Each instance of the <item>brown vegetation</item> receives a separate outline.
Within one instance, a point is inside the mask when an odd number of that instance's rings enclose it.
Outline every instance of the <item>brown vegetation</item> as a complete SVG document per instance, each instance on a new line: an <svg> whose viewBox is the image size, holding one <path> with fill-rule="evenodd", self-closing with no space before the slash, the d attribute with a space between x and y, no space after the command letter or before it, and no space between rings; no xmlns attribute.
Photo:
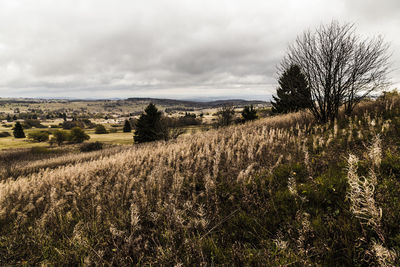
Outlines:
<svg viewBox="0 0 400 267"><path fill-rule="evenodd" d="M378 196L374 201L383 207L381 235L386 237L385 243L365 242L357 238L371 238L375 232L365 236L366 229L352 213L347 198L346 158L350 152L361 157L365 150L365 144L380 133L383 151L397 152L398 128L400 98L396 96L360 105L359 114L331 124L317 125L309 113L296 113L273 117L238 125L181 137L173 141L136 145L128 149L108 149L78 155L73 154L20 165L15 169L22 170L0 182L0 264L70 264L141 265L260 264L267 265L319 263L323 265L334 262L340 265L374 263L380 259L377 253L395 255L392 251L399 243L396 239L400 231L391 222L399 217L391 201L393 193L377 185ZM377 183L393 183L393 187L400 186L387 174L388 179L378 178ZM371 251L371 256L364 256L365 249Z"/></svg>

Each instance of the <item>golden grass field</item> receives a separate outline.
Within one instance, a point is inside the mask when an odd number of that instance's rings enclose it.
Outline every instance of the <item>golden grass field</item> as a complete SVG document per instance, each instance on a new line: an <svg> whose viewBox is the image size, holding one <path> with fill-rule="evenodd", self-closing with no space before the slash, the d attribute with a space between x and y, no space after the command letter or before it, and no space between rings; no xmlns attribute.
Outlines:
<svg viewBox="0 0 400 267"><path fill-rule="evenodd" d="M32 155L31 161L13 160L13 155L3 154L13 164L13 169L3 172L0 184L0 263L4 265L91 265L124 266L135 265L158 266L208 266L223 265L236 266L376 265L397 266L400 243L400 206L398 201L400 166L400 96L361 103L350 118L341 116L338 121L323 125L317 124L310 114L302 112L261 119L254 122L185 135L168 142L163 141L129 146L118 146L87 153L70 152L43 158ZM125 135L117 133L108 135L90 135L94 138L125 140Z"/></svg>

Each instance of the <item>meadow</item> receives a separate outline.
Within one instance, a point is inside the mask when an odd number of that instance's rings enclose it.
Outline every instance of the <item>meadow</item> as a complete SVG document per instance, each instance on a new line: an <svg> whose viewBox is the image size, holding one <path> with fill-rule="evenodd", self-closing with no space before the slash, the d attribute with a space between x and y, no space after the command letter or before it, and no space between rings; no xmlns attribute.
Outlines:
<svg viewBox="0 0 400 267"><path fill-rule="evenodd" d="M62 129L64 120L58 117L60 112L66 114L66 121L79 120L86 120L91 122L91 128L87 125L82 126L87 134L90 136L90 142L101 142L105 144L124 145L133 143L133 137L132 133L124 133L122 129L125 120L138 118L143 111L148 102L140 99L134 100L114 100L82 101L26 99L17 100L0 98L0 116L3 119L0 125L0 133L9 133L7 137L0 136L0 150L41 147L52 147L45 142L34 142L28 138L28 134L40 131L48 132L51 136L52 132L58 129ZM215 126L218 109L217 107L212 108L208 107L210 103L191 102L187 103L184 101L164 99L166 100L157 100L165 105L157 106L160 110L163 110L166 117L177 119L184 117L186 113L185 108L193 111L188 113L199 117L199 125L187 125L175 126L184 134L189 134L201 131L209 130ZM17 120L24 125L32 116L37 117L37 121L42 127L24 127L26 138L14 138L13 129ZM107 130L107 134L96 134L94 127L99 124L103 125ZM236 117L240 116L241 108L236 108ZM6 116L17 117L9 121L5 120ZM194 106L187 106L188 104L199 105L198 107Z"/></svg>
<svg viewBox="0 0 400 267"><path fill-rule="evenodd" d="M133 144L133 135L131 132L125 133L120 130L120 132L103 134L95 134L93 129L86 132L90 135L90 142L98 141L107 144ZM12 136L0 138L0 150L9 149L25 148L40 147L51 147L47 142L33 142L25 138L15 138L11 135ZM30 130L25 130L26 136L31 132L35 132L39 129L32 129ZM48 130L50 132L52 131Z"/></svg>
<svg viewBox="0 0 400 267"><path fill-rule="evenodd" d="M112 146L99 151L78 154L73 148L46 156L33 154L25 160L18 161L18 155L2 156L13 162L13 169L1 172L0 193L0 265L7 265L179 265L299 266L310 265L334 266L375 265L392 266L399 265L400 241L400 201L400 96L394 93L361 103L350 117L341 114L337 121L322 125L315 122L312 116L305 112L274 116L242 124L180 136L175 140L125 146Z"/></svg>

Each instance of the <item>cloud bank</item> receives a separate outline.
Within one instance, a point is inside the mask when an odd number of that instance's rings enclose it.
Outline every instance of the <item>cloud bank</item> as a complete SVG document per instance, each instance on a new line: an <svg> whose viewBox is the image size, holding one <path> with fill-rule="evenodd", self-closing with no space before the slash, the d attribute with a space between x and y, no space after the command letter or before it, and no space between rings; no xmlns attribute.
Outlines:
<svg viewBox="0 0 400 267"><path fill-rule="evenodd" d="M393 67L393 82L398 84L400 75L400 37L397 30L400 25L400 0L351 0L330 1L324 0L284 0L278 1L250 0L203 1L180 0L115 1L103 0L40 0L32 1L6 0L0 2L0 97L68 97L85 98L134 97L162 97L185 98L210 97L229 97L253 99L267 99L276 89L276 68L290 43L305 30L336 19L342 22L354 22L360 34L370 36L381 34L391 43Z"/></svg>

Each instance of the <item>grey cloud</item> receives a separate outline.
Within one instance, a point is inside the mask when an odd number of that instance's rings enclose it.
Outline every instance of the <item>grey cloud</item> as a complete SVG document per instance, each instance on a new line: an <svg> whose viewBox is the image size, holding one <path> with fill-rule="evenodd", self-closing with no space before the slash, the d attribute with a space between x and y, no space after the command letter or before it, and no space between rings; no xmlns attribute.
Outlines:
<svg viewBox="0 0 400 267"><path fill-rule="evenodd" d="M102 97L151 96L188 98L207 94L225 96L263 97L273 93L276 85L276 68L290 43L304 30L336 18L342 21L355 21L363 34L373 28L391 41L393 47L399 47L400 41L397 33L399 5L398 0L374 1L348 0L334 1L322 0L224 1L149 0L145 2L92 0L83 1L71 0L42 0L34 1L6 0L0 2L0 96L93 96ZM399 62L400 54L393 53L394 62ZM379 27L377 20L384 26Z"/></svg>

